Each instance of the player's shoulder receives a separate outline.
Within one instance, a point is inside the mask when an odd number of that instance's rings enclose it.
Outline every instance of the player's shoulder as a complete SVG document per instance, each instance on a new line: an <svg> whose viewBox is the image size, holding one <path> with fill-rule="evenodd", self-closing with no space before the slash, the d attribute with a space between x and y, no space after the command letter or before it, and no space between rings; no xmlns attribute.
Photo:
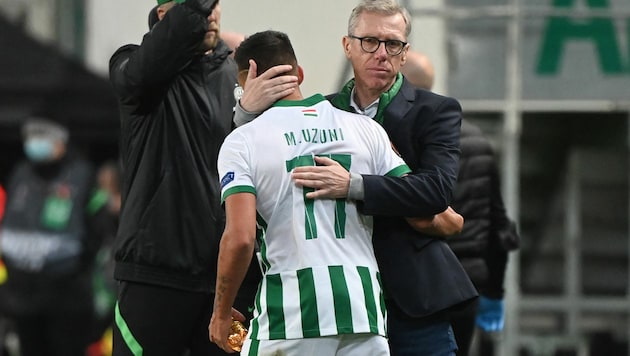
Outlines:
<svg viewBox="0 0 630 356"><path fill-rule="evenodd" d="M255 123L258 118L250 122L241 126L237 127L230 132L224 139L224 143L228 142L232 142L237 141L235 142L243 141L243 143L247 143L244 141L244 137L246 137L254 130L256 125Z"/></svg>

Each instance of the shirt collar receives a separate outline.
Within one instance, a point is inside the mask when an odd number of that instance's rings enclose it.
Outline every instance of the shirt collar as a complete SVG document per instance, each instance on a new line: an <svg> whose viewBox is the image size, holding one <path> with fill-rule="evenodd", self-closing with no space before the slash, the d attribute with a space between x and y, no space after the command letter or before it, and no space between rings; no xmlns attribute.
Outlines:
<svg viewBox="0 0 630 356"><path fill-rule="evenodd" d="M355 100L356 90L354 86L351 91L350 100L350 105L357 113L365 115L371 118L375 117L378 111L379 101L380 101L380 97L363 109L361 109Z"/></svg>

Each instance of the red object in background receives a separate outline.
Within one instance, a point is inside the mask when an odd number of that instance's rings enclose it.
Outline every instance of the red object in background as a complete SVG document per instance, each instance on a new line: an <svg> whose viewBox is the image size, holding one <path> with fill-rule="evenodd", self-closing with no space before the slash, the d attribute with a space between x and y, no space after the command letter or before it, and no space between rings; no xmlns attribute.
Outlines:
<svg viewBox="0 0 630 356"><path fill-rule="evenodd" d="M4 213L5 206L6 200L6 194L1 184L0 186L0 221L1 223Z"/></svg>

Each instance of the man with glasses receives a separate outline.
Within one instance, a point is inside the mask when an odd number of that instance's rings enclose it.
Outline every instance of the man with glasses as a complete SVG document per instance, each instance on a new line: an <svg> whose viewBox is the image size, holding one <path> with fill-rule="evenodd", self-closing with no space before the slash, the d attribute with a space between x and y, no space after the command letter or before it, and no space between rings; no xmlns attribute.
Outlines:
<svg viewBox="0 0 630 356"><path fill-rule="evenodd" d="M382 43L385 45L385 49L388 54L392 56L396 56L402 53L403 50L408 43L398 40L380 40L374 37L360 37L352 35L348 35L349 39L350 38L356 39L360 41L361 47L365 52L369 53L373 53L377 51Z"/></svg>
<svg viewBox="0 0 630 356"><path fill-rule="evenodd" d="M370 116L384 127L391 141L413 172L406 179L349 173L334 161L317 157L318 167L299 167L294 170L293 176L297 184L316 189L306 196L314 199L347 198L359 201L360 212L375 217L374 248L381 272L388 311L388 335L392 355L454 355L457 349L449 319L449 312L465 305L477 297L477 292L458 260L445 242L426 233L417 232L405 221L404 216L439 216L448 206L457 176L459 153L459 135L461 120L461 107L455 99L441 96L429 91L414 88L398 71L405 63L408 49L407 38L412 28L408 12L394 0L362 0L352 11L348 25L348 35L343 38L343 50L353 66L354 76L339 92L329 98L336 107ZM240 103L244 110L255 111L263 109L254 105L263 92L246 88ZM253 83L248 88L254 88L260 78L251 78ZM245 121L241 111L236 123Z"/></svg>

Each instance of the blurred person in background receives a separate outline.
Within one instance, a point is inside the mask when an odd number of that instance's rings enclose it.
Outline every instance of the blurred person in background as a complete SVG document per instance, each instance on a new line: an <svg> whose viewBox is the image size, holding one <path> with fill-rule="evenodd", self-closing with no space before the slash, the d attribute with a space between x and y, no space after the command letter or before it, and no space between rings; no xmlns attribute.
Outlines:
<svg viewBox="0 0 630 356"><path fill-rule="evenodd" d="M95 252L100 243L89 234L90 217L86 207L94 184L94 167L69 145L69 132L67 127L48 119L32 118L25 122L22 128L24 149L27 159L18 163L11 173L6 187L7 201L0 242L8 278L0 287L0 307L3 313L11 319L17 333L22 356L83 356L89 341L89 332L93 316L92 267Z"/></svg>
<svg viewBox="0 0 630 356"><path fill-rule="evenodd" d="M503 286L509 251L518 248L519 237L514 224L507 216L501 193L501 182L494 151L490 142L483 134L480 128L463 118L460 139L460 147L461 151L458 176L451 203L452 207L464 217L464 227L461 233L450 236L446 240L459 259L480 294L478 302L472 303L465 308L452 315L451 322L459 349L456 354L460 356L476 355L478 350L470 350L476 326L486 333L502 331L504 323ZM409 51L405 65L401 67L401 72L409 82L422 89L431 90L434 79L434 69L428 57L422 53Z"/></svg>
<svg viewBox="0 0 630 356"><path fill-rule="evenodd" d="M107 161L99 166L96 177L97 185L88 205L89 214L95 217L95 222L92 227L91 234L103 242L96 255L93 279L94 297L94 324L90 339L91 343L86 356L104 356L111 355L112 329L117 288L113 274L114 268L113 247L118 226L121 203L120 188L120 171L118 161Z"/></svg>
<svg viewBox="0 0 630 356"><path fill-rule="evenodd" d="M411 84L419 88L427 90L431 90L434 84L435 72L433 65L427 56L423 53L416 51L410 49L407 54L407 59L405 64L401 67L400 71Z"/></svg>

